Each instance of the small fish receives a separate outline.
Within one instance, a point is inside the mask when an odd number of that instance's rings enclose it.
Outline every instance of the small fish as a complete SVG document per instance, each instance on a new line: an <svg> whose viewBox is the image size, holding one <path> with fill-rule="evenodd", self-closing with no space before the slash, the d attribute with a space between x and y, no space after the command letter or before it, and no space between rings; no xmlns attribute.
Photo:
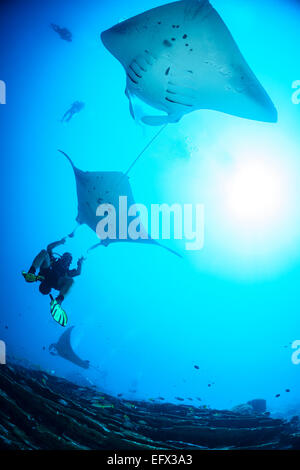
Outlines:
<svg viewBox="0 0 300 470"><path fill-rule="evenodd" d="M288 393L290 392L290 389L288 389L284 390Z"/></svg>
<svg viewBox="0 0 300 470"><path fill-rule="evenodd" d="M276 394L278 395L275 395L275 399L276 398L280 397L280 394Z"/></svg>
<svg viewBox="0 0 300 470"><path fill-rule="evenodd" d="M158 399L162 401L166 399L163 397L158 397Z"/></svg>
<svg viewBox="0 0 300 470"><path fill-rule="evenodd" d="M63 399L59 399L58 402L63 405L65 406L68 405L68 402Z"/></svg>
<svg viewBox="0 0 300 470"><path fill-rule="evenodd" d="M116 396L121 397L123 396L123 393L120 393Z"/></svg>
<svg viewBox="0 0 300 470"><path fill-rule="evenodd" d="M113 403L112 405L105 405L97 403L94 403L92 406L94 407L103 409L108 408L114 408L114 407Z"/></svg>
<svg viewBox="0 0 300 470"><path fill-rule="evenodd" d="M211 384L208 384L208 387L211 387Z"/></svg>
<svg viewBox="0 0 300 470"><path fill-rule="evenodd" d="M203 400L199 397L197 397L195 398L199 401L201 401Z"/></svg>
<svg viewBox="0 0 300 470"><path fill-rule="evenodd" d="M188 397L188 400L193 401L193 398Z"/></svg>
<svg viewBox="0 0 300 470"><path fill-rule="evenodd" d="M135 408L135 405L131 403L127 402L128 403L124 403L124 405L131 408Z"/></svg>
<svg viewBox="0 0 300 470"><path fill-rule="evenodd" d="M184 401L184 399L180 397L175 397L176 400L180 401Z"/></svg>
<svg viewBox="0 0 300 470"><path fill-rule="evenodd" d="M194 365L194 368L198 370L201 368L197 365Z"/></svg>

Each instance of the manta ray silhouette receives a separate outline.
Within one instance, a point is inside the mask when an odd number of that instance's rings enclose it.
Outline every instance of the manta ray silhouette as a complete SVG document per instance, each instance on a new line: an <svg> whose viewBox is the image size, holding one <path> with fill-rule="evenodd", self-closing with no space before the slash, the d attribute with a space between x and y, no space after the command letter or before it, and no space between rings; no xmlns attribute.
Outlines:
<svg viewBox="0 0 300 470"><path fill-rule="evenodd" d="M128 207L132 206L135 204L128 176L121 172L85 172L75 167L69 156L64 152L59 150L68 160L72 166L76 180L78 203L78 214L76 220L79 225L85 224L96 232L98 223L100 219L97 215L97 208L102 204L109 204L114 207L117 214L119 214L119 196L126 196ZM107 246L112 243L121 242L150 244L160 246L175 255L181 257L178 253L159 243L148 235L148 238L138 238L136 241L128 237L124 239L117 235L116 238L107 238L94 245L89 251L100 246ZM118 224L119 217L115 217L117 226L116 233L119 234L119 229ZM146 233L144 228L141 226L141 232ZM128 225L131 219L128 217ZM74 232L69 236L73 237Z"/></svg>
<svg viewBox="0 0 300 470"><path fill-rule="evenodd" d="M137 98L156 109L163 111L166 115L154 116L143 116L140 120L149 125L161 125L171 122L177 122L186 114L199 109L213 110L248 119L266 122L277 122L277 112L270 98L246 62L230 32L217 12L207 0L183 0L152 9L120 23L102 33L101 38L104 45L120 62L126 71L127 79L126 94L130 102L131 115L136 118L135 103Z"/></svg>
<svg viewBox="0 0 300 470"><path fill-rule="evenodd" d="M57 343L54 343L49 346L49 350L50 354L55 356L59 356L69 361L82 368L87 369L90 367L90 363L88 360L84 360L80 359L74 351L71 345L71 334L74 326L67 329L60 337Z"/></svg>

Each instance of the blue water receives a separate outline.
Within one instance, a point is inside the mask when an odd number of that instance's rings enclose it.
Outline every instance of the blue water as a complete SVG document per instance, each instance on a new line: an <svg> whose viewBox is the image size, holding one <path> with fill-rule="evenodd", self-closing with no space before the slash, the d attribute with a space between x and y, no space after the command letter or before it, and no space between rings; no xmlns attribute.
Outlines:
<svg viewBox="0 0 300 470"><path fill-rule="evenodd" d="M50 317L48 299L40 295L36 287L25 283L20 273L28 267L39 250L72 231L77 213L75 180L70 165L57 151L59 147L70 155L78 168L93 171L125 171L157 130L137 125L130 116L125 93L125 74L122 67L100 42L100 33L123 19L159 5L159 0L108 1L90 0L40 2L29 0L25 2L2 2L0 24L0 78L7 84L7 104L0 107L2 219L1 238L1 295L0 339L5 340L8 354L30 362L65 378L79 373L110 393L145 399L161 396L174 403L174 397L201 397L204 404L213 407L228 408L255 398L266 398L270 410L283 412L299 405L300 367L291 363L291 342L299 338L300 216L299 107L292 103L292 81L299 79L300 50L297 46L300 11L298 2L259 0L216 0L212 2L228 26L244 55L277 107L279 114L278 125L253 122L210 111L194 112L166 129L132 170L130 180L136 201L142 203L203 203L205 207L205 247L200 252L185 252L183 242L171 240L167 245L183 254L183 260L158 247L122 243L93 251L85 262L82 276L77 279L72 292L64 304L73 330L73 346L77 353L100 369L83 370L49 354L47 346L57 340L63 329ZM279 180L274 190L280 201L273 211L268 205L258 220L250 211L258 209L256 172L249 174L247 201L250 206L249 219L240 206L237 214L226 205L223 192L244 160L251 170L252 160L264 168L262 174L267 184ZM95 234L83 225L65 248L78 257L97 241ZM60 123L62 115L76 99L86 103L85 109L67 124ZM49 27L50 22L65 26L73 32L73 43L65 42ZM260 181L259 198L265 203Z"/></svg>

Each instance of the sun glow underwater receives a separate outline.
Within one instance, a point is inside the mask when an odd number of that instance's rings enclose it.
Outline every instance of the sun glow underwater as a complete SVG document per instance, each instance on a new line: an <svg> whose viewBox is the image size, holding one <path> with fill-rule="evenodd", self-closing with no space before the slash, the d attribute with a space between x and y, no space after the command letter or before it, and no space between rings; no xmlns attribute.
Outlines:
<svg viewBox="0 0 300 470"><path fill-rule="evenodd" d="M299 238L299 232L295 201L297 193L295 155L295 150L287 157L286 145L281 139L287 132L277 120L277 110L241 54L218 13L205 1L197 2L191 1L165 5L118 24L100 35L104 45L121 63L127 73L126 90L132 116L149 125L158 125L180 121L185 114L199 109L214 110L255 121L248 136L246 121L241 125L236 118L226 122L224 127L230 133L231 141L225 137L231 161L227 166L217 162L213 155L216 148L219 155L222 151L222 141L218 134L214 136L215 146L209 157L212 161L205 166L193 164L193 176L185 180L186 187L193 186L192 194L193 204L204 204L205 216L205 243L215 246L224 262L218 273L239 277L241 269L246 273L256 265L260 271L260 276L268 276L273 268L277 274L289 264ZM173 36L170 41L163 40L166 17L173 15ZM234 272L225 260L229 253L242 261L238 272ZM208 50L204 51L199 44L205 39L206 29L211 35ZM198 189L200 185L207 190L207 202L199 200ZM292 100L295 104L299 92L297 88L298 82L294 82ZM149 103L160 112L158 116L149 115ZM216 64L212 67L211 56L217 57L220 62L216 74ZM153 83L157 84L163 70L163 87L154 88ZM156 33L150 50L147 35ZM195 129L196 118L191 116L189 120L191 130ZM193 157L201 159L203 154L194 152ZM187 22L182 26L182 10ZM232 68L232 59L239 65ZM136 24L144 25L142 29L136 28ZM245 139L242 143L239 128ZM199 66L199 55L204 65ZM264 136L259 126L266 130ZM198 258L203 264L203 258L200 254ZM203 81L203 76L210 78Z"/></svg>

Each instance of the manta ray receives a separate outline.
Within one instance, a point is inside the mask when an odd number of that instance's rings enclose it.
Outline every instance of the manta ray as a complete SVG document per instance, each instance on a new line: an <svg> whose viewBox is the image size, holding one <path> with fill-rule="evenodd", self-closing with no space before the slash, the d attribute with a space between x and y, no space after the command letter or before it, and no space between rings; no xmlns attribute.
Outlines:
<svg viewBox="0 0 300 470"><path fill-rule="evenodd" d="M140 119L147 125L162 125L172 122L178 122L184 115L200 109L213 110L248 119L266 122L277 122L277 111L268 95L248 65L226 25L208 0L182 0L152 9L122 22L103 32L101 38L104 45L122 65L126 72L127 79L126 94L130 103L130 111L133 117L137 118L136 103L138 99L165 114L156 116L145 115Z"/></svg>
<svg viewBox="0 0 300 470"><path fill-rule="evenodd" d="M51 355L55 356L59 356L69 361L82 368L87 369L90 367L90 362L87 360L83 360L77 356L73 349L71 345L71 335L74 325L65 331L60 337L57 343L51 344L49 347L49 351Z"/></svg>
<svg viewBox="0 0 300 470"><path fill-rule="evenodd" d="M59 150L66 158L72 166L76 182L78 205L78 214L76 220L78 226L85 224L92 230L97 233L97 227L99 220L97 213L97 208L102 204L108 204L114 207L117 215L121 214L120 200L120 196L126 196L128 207L135 204L134 198L128 176L121 172L99 172L83 171L75 167L70 157L63 151ZM142 237L135 240L128 237L123 238L119 236L119 217L117 217L116 224L117 226L115 238L106 238L91 247L88 251L92 250L100 246L108 246L111 244L121 242L144 244L149 244L158 246L181 258L183 257L175 251L165 246L153 239L146 232L145 228L140 224L140 230L147 235L146 238ZM127 229L132 218L128 217L127 224ZM68 236L72 238L76 230Z"/></svg>

